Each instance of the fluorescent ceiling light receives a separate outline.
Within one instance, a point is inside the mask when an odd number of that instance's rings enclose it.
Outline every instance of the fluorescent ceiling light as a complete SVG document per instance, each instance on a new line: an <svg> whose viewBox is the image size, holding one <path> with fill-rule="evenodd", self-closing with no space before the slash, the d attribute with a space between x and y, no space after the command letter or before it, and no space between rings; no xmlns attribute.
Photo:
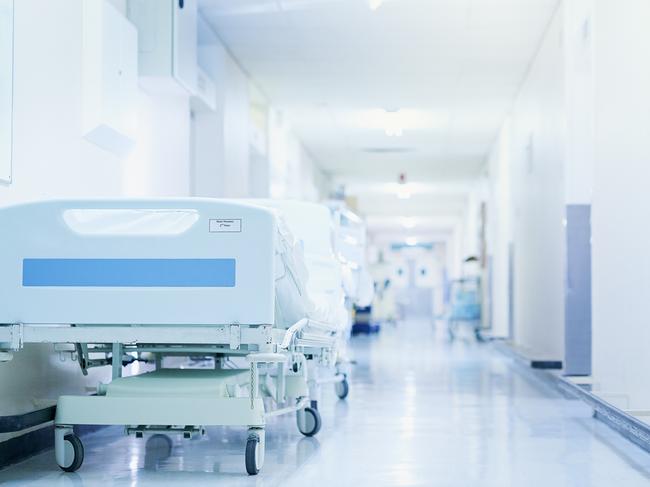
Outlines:
<svg viewBox="0 0 650 487"><path fill-rule="evenodd" d="M370 9L374 11L378 9L382 6L383 2L383 0L368 0L368 4Z"/></svg>
<svg viewBox="0 0 650 487"><path fill-rule="evenodd" d="M402 225L403 227L409 229L415 228L415 227L417 224L416 220L413 218L405 218L404 220L403 218Z"/></svg>
<svg viewBox="0 0 650 487"><path fill-rule="evenodd" d="M403 135L404 125L399 111L386 111L384 115L384 130L386 135L391 137L393 136L400 137Z"/></svg>
<svg viewBox="0 0 650 487"><path fill-rule="evenodd" d="M398 189L397 194L398 198L403 199L410 199L411 195L411 193L409 189L404 185L399 185L402 186Z"/></svg>

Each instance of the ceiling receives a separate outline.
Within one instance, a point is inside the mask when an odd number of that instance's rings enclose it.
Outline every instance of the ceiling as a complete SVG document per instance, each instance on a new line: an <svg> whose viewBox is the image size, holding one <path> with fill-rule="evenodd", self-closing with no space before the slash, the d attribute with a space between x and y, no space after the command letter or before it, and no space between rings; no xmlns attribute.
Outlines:
<svg viewBox="0 0 650 487"><path fill-rule="evenodd" d="M283 109L293 128L323 170L331 174L337 182L395 182L400 172L407 172L408 181L453 183L474 180L484 172L485 158L510 107L555 8L558 0L384 0L376 10L370 7L376 0L199 0L202 15L276 107ZM401 137L390 137L372 122L373 113L385 110L411 113ZM459 199L445 194L437 201L419 201L435 209L446 204L456 213ZM389 206L387 216L397 213L408 214L416 204L415 198L395 206L385 202L382 207ZM360 194L371 214L379 201L375 196Z"/></svg>

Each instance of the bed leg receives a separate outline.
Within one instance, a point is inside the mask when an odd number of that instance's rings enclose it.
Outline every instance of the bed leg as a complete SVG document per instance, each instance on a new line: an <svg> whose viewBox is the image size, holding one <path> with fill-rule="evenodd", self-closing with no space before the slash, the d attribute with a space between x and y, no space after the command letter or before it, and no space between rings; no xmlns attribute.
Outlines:
<svg viewBox="0 0 650 487"><path fill-rule="evenodd" d="M309 395L311 401L318 401L321 399L320 394L321 388L319 382L319 373L318 366L314 360L307 361L308 367L308 378L307 385L308 383Z"/></svg>
<svg viewBox="0 0 650 487"><path fill-rule="evenodd" d="M115 379L122 377L122 343L112 343L112 378Z"/></svg>
<svg viewBox="0 0 650 487"><path fill-rule="evenodd" d="M276 403L279 405L284 404L285 400L286 389L285 382L285 365L282 361L277 364L277 370L276 375L277 373L276 394Z"/></svg>

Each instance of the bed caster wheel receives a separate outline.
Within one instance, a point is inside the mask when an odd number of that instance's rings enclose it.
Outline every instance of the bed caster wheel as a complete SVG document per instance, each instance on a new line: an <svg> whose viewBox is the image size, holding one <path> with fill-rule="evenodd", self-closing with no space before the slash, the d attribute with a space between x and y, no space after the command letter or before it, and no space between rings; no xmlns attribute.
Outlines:
<svg viewBox="0 0 650 487"><path fill-rule="evenodd" d="M167 435L161 434L155 434L147 439L145 446L145 466L155 465L156 463L167 459L172 455L173 449L173 442Z"/></svg>
<svg viewBox="0 0 650 487"><path fill-rule="evenodd" d="M171 456L173 448L173 443L170 437L164 434L155 434L147 439L145 447L146 449L155 450L159 450L167 457Z"/></svg>
<svg viewBox="0 0 650 487"><path fill-rule="evenodd" d="M300 432L304 435L308 437L314 436L320 431L322 422L320 414L318 410L311 407L307 407L297 412L297 425Z"/></svg>
<svg viewBox="0 0 650 487"><path fill-rule="evenodd" d="M480 329L475 329L474 334L475 334L475 338L477 342L484 342L485 340L483 337Z"/></svg>
<svg viewBox="0 0 650 487"><path fill-rule="evenodd" d="M335 383L335 391L338 398L342 400L346 399L349 394L349 383L346 376L342 381Z"/></svg>
<svg viewBox="0 0 650 487"><path fill-rule="evenodd" d="M254 431L249 433L246 445L245 458L246 471L250 475L257 475L263 466L264 454L264 443L263 438L264 432L256 432Z"/></svg>
<svg viewBox="0 0 650 487"><path fill-rule="evenodd" d="M63 462L59 463L59 467L66 472L74 472L80 468L84 459L84 449L81 440L75 434L72 433L65 435L63 442L64 456Z"/></svg>

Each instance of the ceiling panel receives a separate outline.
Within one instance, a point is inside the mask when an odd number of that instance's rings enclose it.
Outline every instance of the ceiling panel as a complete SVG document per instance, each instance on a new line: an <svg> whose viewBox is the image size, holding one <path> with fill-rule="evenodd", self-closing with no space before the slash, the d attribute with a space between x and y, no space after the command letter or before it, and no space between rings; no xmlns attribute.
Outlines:
<svg viewBox="0 0 650 487"><path fill-rule="evenodd" d="M410 199L400 199L394 195L388 196L381 194L364 194L359 196L358 201L358 206L361 211L366 214L380 214L384 216L402 217L404 216L430 218L437 217L462 216L466 202L466 197L462 195L448 195L426 194L413 195Z"/></svg>
<svg viewBox="0 0 650 487"><path fill-rule="evenodd" d="M394 181L399 172L408 171L410 180L436 181L470 179L481 176L486 155L508 110L559 0L385 0L378 9L372 10L366 0L200 0L200 10L207 21L274 103L284 111L296 132L323 169L344 180ZM428 111L444 121L429 127L405 131L402 137L388 137L383 130L370 130L353 123L359 112L374 109L415 109Z"/></svg>

